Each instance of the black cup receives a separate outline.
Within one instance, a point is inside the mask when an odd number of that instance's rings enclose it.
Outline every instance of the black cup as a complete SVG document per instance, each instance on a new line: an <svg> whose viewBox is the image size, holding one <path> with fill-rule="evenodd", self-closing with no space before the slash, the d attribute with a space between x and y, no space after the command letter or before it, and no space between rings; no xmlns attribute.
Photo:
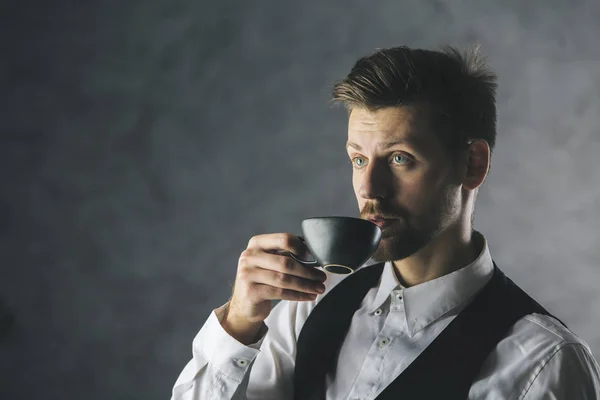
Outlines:
<svg viewBox="0 0 600 400"><path fill-rule="evenodd" d="M337 274L350 274L365 263L375 252L380 242L382 233L377 225L367 220L351 217L314 217L305 219L301 223L302 230L306 244L315 261L306 261L298 259L296 255L290 254L295 260L306 266L317 267L323 267L326 271Z"/></svg>

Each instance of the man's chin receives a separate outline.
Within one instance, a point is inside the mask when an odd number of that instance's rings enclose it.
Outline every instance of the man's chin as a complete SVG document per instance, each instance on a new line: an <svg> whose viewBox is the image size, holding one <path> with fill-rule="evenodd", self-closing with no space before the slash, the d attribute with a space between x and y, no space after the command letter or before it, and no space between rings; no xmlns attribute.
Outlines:
<svg viewBox="0 0 600 400"><path fill-rule="evenodd" d="M391 236L387 236L383 235L378 247L372 258L376 261L379 262L393 261L398 260L402 251L402 239L395 235Z"/></svg>
<svg viewBox="0 0 600 400"><path fill-rule="evenodd" d="M381 229L382 235L381 242L391 242L400 243L404 242L411 236L411 232L410 232L404 227L391 225L393 226L385 227Z"/></svg>
<svg viewBox="0 0 600 400"><path fill-rule="evenodd" d="M398 261L406 258L417 252L421 248L426 244L421 240L416 240L419 236L415 234L411 234L407 232L398 232L397 230L394 232L388 231L390 232L382 231L382 238L377 249L372 258L377 262L394 261Z"/></svg>

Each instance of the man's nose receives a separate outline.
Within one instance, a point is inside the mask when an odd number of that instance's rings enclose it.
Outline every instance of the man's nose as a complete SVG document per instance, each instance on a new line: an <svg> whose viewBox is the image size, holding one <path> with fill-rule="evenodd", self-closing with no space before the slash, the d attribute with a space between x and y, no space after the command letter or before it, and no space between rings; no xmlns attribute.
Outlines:
<svg viewBox="0 0 600 400"><path fill-rule="evenodd" d="M386 163L378 162L372 162L367 166L362 175L359 190L359 194L362 198L366 199L387 198L391 196L392 188L392 175Z"/></svg>

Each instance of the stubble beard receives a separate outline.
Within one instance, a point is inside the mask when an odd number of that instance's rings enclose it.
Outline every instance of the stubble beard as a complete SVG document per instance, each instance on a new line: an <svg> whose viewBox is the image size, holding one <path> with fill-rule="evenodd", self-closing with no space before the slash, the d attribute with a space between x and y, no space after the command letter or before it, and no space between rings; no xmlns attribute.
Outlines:
<svg viewBox="0 0 600 400"><path fill-rule="evenodd" d="M419 218L414 219L412 222L405 218L401 218L392 225L382 230L382 238L378 247L372 258L378 262L395 261L399 261L409 257L423 248L450 227L456 219L458 215L451 202L445 197L443 201L431 208Z"/></svg>
<svg viewBox="0 0 600 400"><path fill-rule="evenodd" d="M377 262L398 261L406 258L414 254L430 242L436 234L433 230L423 230L412 228L401 223L405 221L396 221L394 225L382 230L382 238L378 247L372 258Z"/></svg>

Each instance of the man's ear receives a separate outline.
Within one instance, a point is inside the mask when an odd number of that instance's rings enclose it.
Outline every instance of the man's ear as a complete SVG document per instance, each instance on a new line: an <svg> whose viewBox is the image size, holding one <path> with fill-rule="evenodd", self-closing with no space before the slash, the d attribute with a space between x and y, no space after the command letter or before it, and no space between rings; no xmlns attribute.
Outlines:
<svg viewBox="0 0 600 400"><path fill-rule="evenodd" d="M489 171L491 150L486 140L482 139L476 139L471 141L466 151L466 155L465 159L466 163L465 168L465 174L462 180L463 187L470 190L475 190L483 183Z"/></svg>

